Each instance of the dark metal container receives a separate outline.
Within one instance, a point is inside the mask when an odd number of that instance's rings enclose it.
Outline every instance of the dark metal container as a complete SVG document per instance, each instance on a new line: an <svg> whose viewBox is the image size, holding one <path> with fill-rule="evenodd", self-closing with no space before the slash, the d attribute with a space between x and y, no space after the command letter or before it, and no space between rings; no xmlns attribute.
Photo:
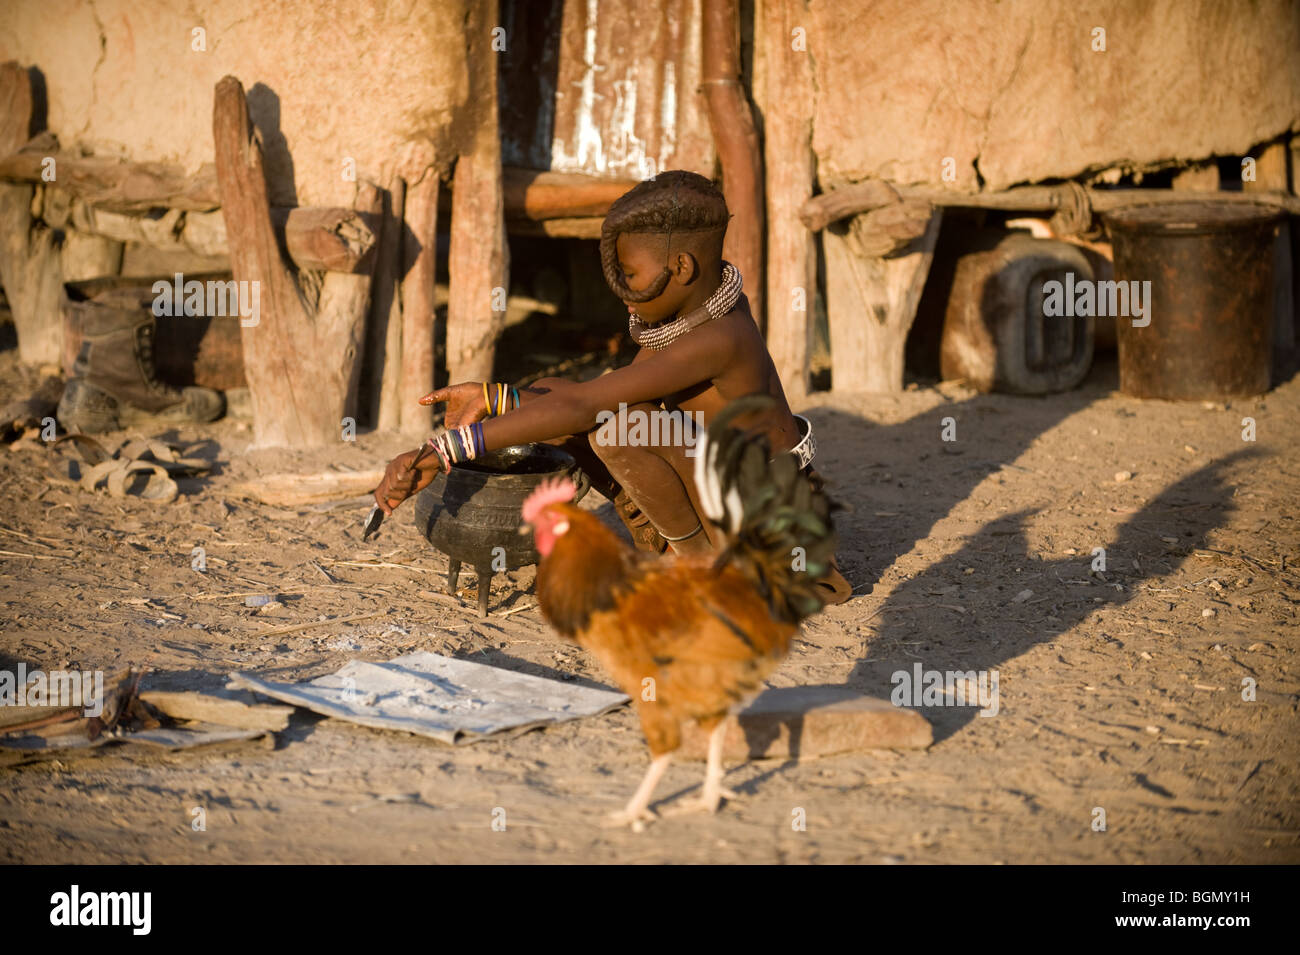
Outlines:
<svg viewBox="0 0 1300 955"><path fill-rule="evenodd" d="M442 473L416 498L415 519L417 528L435 548L449 557L448 592L455 593L462 563L469 563L477 571L479 615L485 617L495 556L499 568L503 557L505 570L537 563L538 557L531 534L519 535L522 503L544 479L567 476L578 486L575 502L583 497L590 483L569 453L547 444L533 444L505 448L453 467L450 473Z"/></svg>
<svg viewBox="0 0 1300 955"><path fill-rule="evenodd" d="M1148 324L1136 327L1129 315L1116 319L1121 392L1134 397L1172 399L1215 399L1255 395L1269 390L1272 359L1274 244L1284 213L1277 207L1261 203L1193 200L1124 208L1105 215L1113 244L1116 281L1149 283Z"/></svg>

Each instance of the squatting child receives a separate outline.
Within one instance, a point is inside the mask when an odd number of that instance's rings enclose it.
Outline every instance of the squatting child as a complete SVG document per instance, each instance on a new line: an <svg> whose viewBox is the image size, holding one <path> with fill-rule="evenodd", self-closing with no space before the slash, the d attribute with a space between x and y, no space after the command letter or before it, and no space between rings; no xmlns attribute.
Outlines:
<svg viewBox="0 0 1300 955"><path fill-rule="evenodd" d="M433 451L411 469L417 450L391 460L374 498L386 515L407 497L426 487L440 471L495 449L536 442L557 443L573 455L598 491L611 500L641 550L660 552L669 546L678 554L707 552L715 546L710 527L702 520L693 477L694 423L704 424L734 399L763 391L778 400L774 411L748 425L766 431L772 448L792 452L809 471L815 449L810 422L791 413L779 377L742 291L742 276L721 256L729 215L724 197L707 178L687 171L667 171L634 187L613 204L603 224L600 250L604 276L612 291L628 306L630 334L640 348L630 364L584 383L545 378L521 390L502 383L465 382L444 387L419 399L425 405L446 401L445 433L430 439ZM835 568L821 583L830 604L847 601L852 589ZM645 429L646 417L664 411L680 415L682 428Z"/></svg>

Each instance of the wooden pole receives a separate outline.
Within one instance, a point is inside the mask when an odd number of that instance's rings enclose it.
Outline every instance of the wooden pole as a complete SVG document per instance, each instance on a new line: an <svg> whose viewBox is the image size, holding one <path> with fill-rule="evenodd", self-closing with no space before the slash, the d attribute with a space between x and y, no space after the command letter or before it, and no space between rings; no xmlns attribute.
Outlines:
<svg viewBox="0 0 1300 955"><path fill-rule="evenodd" d="M458 157L453 181L446 358L451 383L491 379L497 338L504 324L509 258L505 229L497 95L497 54L490 49L490 31L497 21L497 0L480 0L471 4L469 23L471 82L471 102L476 104L469 149Z"/></svg>
<svg viewBox="0 0 1300 955"><path fill-rule="evenodd" d="M794 10L804 11L803 4L792 0L763 0L760 38L764 71L764 125L767 210L767 344L788 398L797 399L808 392L814 325L813 320L816 291L816 251L814 239L797 216L801 207L811 197L815 174L815 159L811 146L814 87L812 62L807 51L792 48L792 31L799 23Z"/></svg>
<svg viewBox="0 0 1300 955"><path fill-rule="evenodd" d="M1281 224L1274 249L1274 370L1277 381L1288 373L1296 352L1296 314L1293 279L1293 244L1297 237L1292 227L1292 220L1288 219ZM1289 186L1287 164L1287 144L1279 141L1265 146L1256 157L1254 181L1243 181L1243 189L1247 194L1288 191Z"/></svg>
<svg viewBox="0 0 1300 955"><path fill-rule="evenodd" d="M419 404L418 399L434 388L435 294L436 233L438 206L439 180L436 170L430 168L407 192L404 216L412 248L404 248L404 260L409 263L401 284L401 339L398 426L403 432L416 434L429 432L434 424L433 409Z"/></svg>
<svg viewBox="0 0 1300 955"><path fill-rule="evenodd" d="M59 245L54 231L31 214L36 187L29 184L0 183L0 275L15 322L21 361L31 365L59 365L63 343L61 312L62 288ZM13 61L0 65L0 155L12 152L29 139L33 117L33 102L30 74Z"/></svg>
<svg viewBox="0 0 1300 955"><path fill-rule="evenodd" d="M739 0L704 0L702 35L702 88L708 108L709 120L722 172L724 194L733 217L724 241L724 257L740 269L745 282L752 313L760 328L764 327L764 298L763 241L764 233L763 162L759 139L750 104L740 80Z"/></svg>
<svg viewBox="0 0 1300 955"><path fill-rule="evenodd" d="M406 185L401 177L394 176L385 194L383 215L378 244L364 359L363 386L366 390L365 412L373 426L380 430L394 430L400 427L400 411L402 336L401 276L403 259L403 225Z"/></svg>

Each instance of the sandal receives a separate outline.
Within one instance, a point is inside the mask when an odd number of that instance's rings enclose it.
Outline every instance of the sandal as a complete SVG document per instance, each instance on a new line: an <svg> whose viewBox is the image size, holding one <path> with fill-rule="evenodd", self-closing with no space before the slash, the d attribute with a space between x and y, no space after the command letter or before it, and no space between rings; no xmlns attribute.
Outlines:
<svg viewBox="0 0 1300 955"><path fill-rule="evenodd" d="M616 512L630 533L637 550L652 554L663 554L666 550L669 544L649 519L631 499L625 490L620 488L618 493L612 502Z"/></svg>
<svg viewBox="0 0 1300 955"><path fill-rule="evenodd" d="M55 440L51 445L52 449L70 441L81 457L59 456L46 474L52 482L94 492L103 484L112 498L123 498L129 495L155 503L170 503L178 497L179 489L171 474L184 475L202 473L210 469L210 464L202 459L179 456L175 448L155 440L129 441L111 455L96 439L84 434L67 434Z"/></svg>

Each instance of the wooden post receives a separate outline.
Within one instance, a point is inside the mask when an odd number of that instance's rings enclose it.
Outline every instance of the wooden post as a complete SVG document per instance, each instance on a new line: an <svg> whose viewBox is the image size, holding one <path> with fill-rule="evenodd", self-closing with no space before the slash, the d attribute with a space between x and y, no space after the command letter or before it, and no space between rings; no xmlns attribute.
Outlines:
<svg viewBox="0 0 1300 955"><path fill-rule="evenodd" d="M281 257L269 203L261 144L254 135L243 85L231 75L216 84L213 121L217 176L235 279L255 291L258 308L256 323L241 327L245 369L254 411L254 433L257 446L316 447L340 441L343 418L355 413L354 402L365 313L369 294L370 274L303 272L301 285ZM382 207L378 191L367 184L358 190L358 210L377 215Z"/></svg>
<svg viewBox="0 0 1300 955"><path fill-rule="evenodd" d="M832 386L835 391L897 392L903 389L905 344L931 263L942 212L936 208L923 234L898 254L884 258L861 254L852 228L834 227L822 232L826 261L827 301L832 363Z"/></svg>
<svg viewBox="0 0 1300 955"><path fill-rule="evenodd" d="M764 208L763 157L750 103L741 84L739 0L704 0L702 15L702 73L701 86L708 109L709 121L722 173L724 195L733 217L724 241L724 256L740 270L747 285L747 294L753 315L760 328L764 328L764 273L763 268Z"/></svg>
<svg viewBox="0 0 1300 955"><path fill-rule="evenodd" d="M1289 372L1296 348L1296 317L1292 269L1293 265L1292 246L1296 238L1291 226L1292 219L1288 218L1281 225L1274 249L1274 372L1277 380ZM1283 192L1288 191L1287 144L1279 141L1264 147L1256 158L1255 181L1243 181L1243 190L1247 192Z"/></svg>
<svg viewBox="0 0 1300 955"><path fill-rule="evenodd" d="M61 358L63 337L61 315L62 287L58 247L53 230L32 216L31 208L36 189L33 185L0 183L0 275L15 322L21 361L34 365L59 365ZM0 65L0 156L14 152L29 139L33 115L32 91L29 72L12 61Z"/></svg>
<svg viewBox="0 0 1300 955"><path fill-rule="evenodd" d="M497 54L490 49L490 30L496 25L498 5L495 0L472 3L468 24L470 77L470 101L476 105L470 149L458 157L453 180L446 357L450 383L491 379L496 340L504 324L506 292L508 288L509 256L504 223L502 172L498 125Z"/></svg>
<svg viewBox="0 0 1300 955"><path fill-rule="evenodd" d="M435 292L436 235L439 183L438 171L429 167L421 179L408 189L405 204L405 222L413 248L404 248L403 260L409 265L401 282L401 329L400 380L398 400L398 426L403 432L418 434L430 431L434 423L433 409L419 404L418 399L434 388Z"/></svg>
<svg viewBox="0 0 1300 955"><path fill-rule="evenodd" d="M403 223L406 189L405 180L395 176L386 191L383 216L378 245L365 350L363 381L366 390L366 408L371 422L378 430L393 430L400 427L400 387L402 340L401 272L403 257Z"/></svg>
<svg viewBox="0 0 1300 955"><path fill-rule="evenodd" d="M809 360L813 345L813 317L816 291L816 250L814 240L799 218L800 207L811 197L815 173L815 159L811 146L814 87L812 62L808 51L792 49L791 38L796 22L794 0L764 0L762 7L761 41L765 76L765 156L767 208L767 344L788 398L794 400L806 394L809 388Z"/></svg>

